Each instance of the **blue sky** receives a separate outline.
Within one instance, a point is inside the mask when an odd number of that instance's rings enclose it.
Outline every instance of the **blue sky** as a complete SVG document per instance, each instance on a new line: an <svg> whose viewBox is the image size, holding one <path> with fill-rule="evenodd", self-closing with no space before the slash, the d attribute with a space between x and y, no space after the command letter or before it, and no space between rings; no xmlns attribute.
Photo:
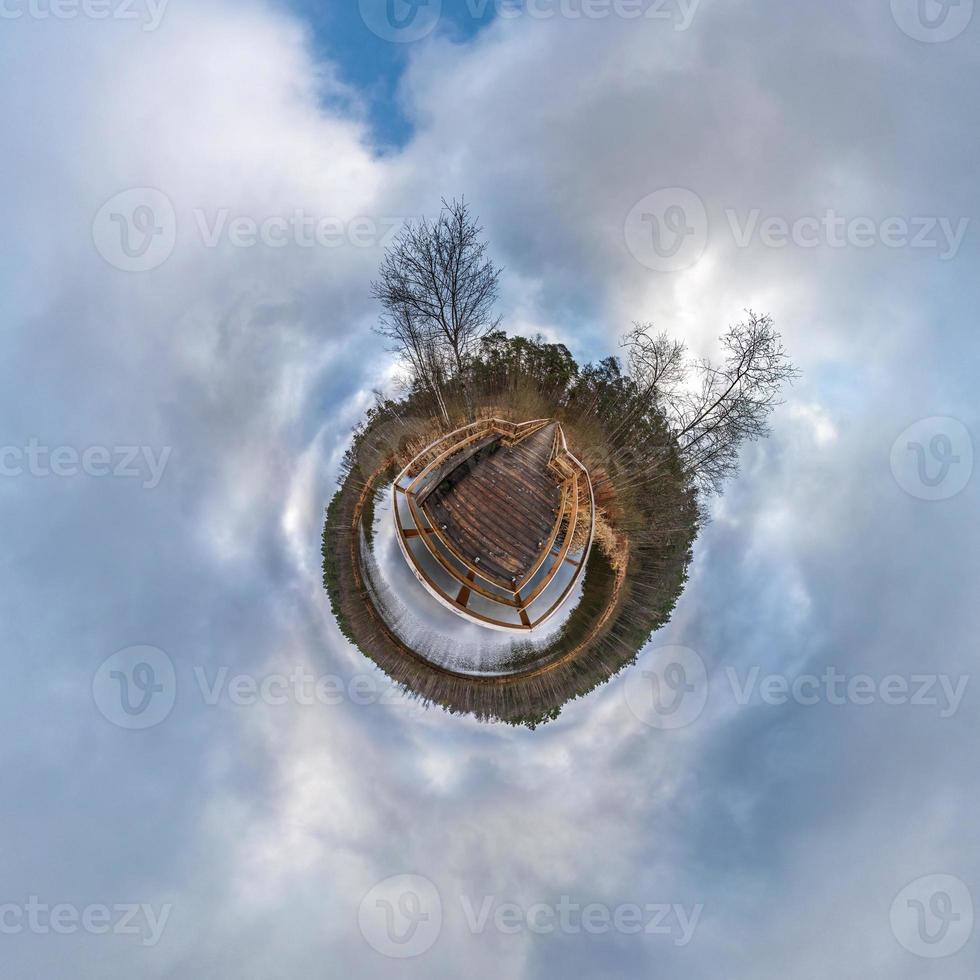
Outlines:
<svg viewBox="0 0 980 980"><path fill-rule="evenodd" d="M477 26L445 1L449 19L411 43L382 42L376 6L213 0L111 7L103 19L79 2L58 19L8 0L0 26L2 144L4 251L0 266L0 621L2 627L0 953L3 975L55 978L506 977L863 978L973 980L980 964L973 912L980 890L976 821L978 498L974 471L980 197L976 177L978 30L972 6L901 0L641 4L547 4ZM632 321L651 322L712 357L720 333L747 308L772 314L802 375L776 413L771 439L745 447L740 475L713 504L681 603L635 669L566 708L558 722L530 733L417 709L339 635L321 587L320 528L351 430L378 388L395 390L395 368L370 329L378 316L368 288L393 229L457 193L471 200L504 273L500 309L507 330L562 340L581 358L611 353ZM664 726L638 681L674 658L701 679L674 727Z"/></svg>
<svg viewBox="0 0 980 980"><path fill-rule="evenodd" d="M366 29L358 3L327 4L305 0L286 0L290 9L294 10L311 29L318 54L334 63L343 79L356 87L365 101L374 138L381 144L402 145L412 132L412 125L397 97L397 85L411 53L411 45L391 42ZM474 4L473 0L444 0L441 5L437 33L463 43L493 19L495 11L494 3Z"/></svg>

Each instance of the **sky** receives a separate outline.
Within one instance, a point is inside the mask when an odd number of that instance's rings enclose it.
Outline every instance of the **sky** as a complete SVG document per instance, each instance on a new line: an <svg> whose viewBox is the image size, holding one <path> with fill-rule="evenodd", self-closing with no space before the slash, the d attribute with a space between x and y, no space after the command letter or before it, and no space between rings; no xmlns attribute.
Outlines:
<svg viewBox="0 0 980 980"><path fill-rule="evenodd" d="M0 618L2 628L0 955L4 976L58 978L514 977L975 978L980 962L973 912L980 884L976 821L978 493L974 472L980 195L976 178L980 23L970 0L761 3L756 0L534 0L526 6L351 3L248 0L4 0L0 22L3 246L0 255ZM401 695L337 631L321 586L320 530L351 428L394 372L374 333L370 280L398 224L465 193L504 272L500 309L508 331L564 341L580 360L608 355L632 321L650 322L710 358L720 333L748 308L772 315L802 375L774 417L771 439L745 447L740 474L712 504L682 601L635 666L533 733L423 709Z"/></svg>

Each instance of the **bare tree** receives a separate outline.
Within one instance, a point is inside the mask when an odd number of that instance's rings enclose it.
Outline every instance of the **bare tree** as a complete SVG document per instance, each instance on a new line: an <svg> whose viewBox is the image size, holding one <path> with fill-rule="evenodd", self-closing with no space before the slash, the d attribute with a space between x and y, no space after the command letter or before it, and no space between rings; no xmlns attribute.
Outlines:
<svg viewBox="0 0 980 980"><path fill-rule="evenodd" d="M634 322L632 329L622 338L620 346L627 349L629 375L636 385L638 395L637 408L625 415L609 436L612 441L623 431L627 430L638 415L648 410L652 406L659 409L662 401L672 399L685 378L687 371L685 344L671 340L666 333L651 335L653 324Z"/></svg>
<svg viewBox="0 0 980 980"><path fill-rule="evenodd" d="M443 414L442 379L448 366L460 385L470 418L475 415L467 377L468 363L482 337L499 326L499 318L494 316L493 307L497 297L500 271L487 256L487 243L481 239L482 229L470 215L469 206L462 200L444 201L438 220L431 222L424 218L405 227L387 251L371 292L382 304L384 312L378 330L394 342L395 347L426 387L436 394Z"/></svg>
<svg viewBox="0 0 980 980"><path fill-rule="evenodd" d="M431 323L414 315L410 308L402 305L384 309L377 328L378 332L393 342L392 350L400 355L409 370L411 383L419 385L430 393L445 423L451 423L444 395L444 383L447 372L440 346L439 338Z"/></svg>
<svg viewBox="0 0 980 980"><path fill-rule="evenodd" d="M784 351L781 339L768 315L758 316L749 309L746 320L733 325L720 339L726 356L719 366L705 359L685 365L683 345L669 341L664 335L653 338L639 325L624 338L634 379L652 407L663 414L676 440L682 461L702 491L718 491L725 479L737 472L739 446L743 441L759 439L769 434L768 416L779 403L780 389L799 374Z"/></svg>
<svg viewBox="0 0 980 980"><path fill-rule="evenodd" d="M634 322L633 329L624 336L621 346L628 348L629 372L642 393L662 398L671 398L686 376L686 346L681 342L671 340L665 332L651 337L652 324L643 324Z"/></svg>
<svg viewBox="0 0 980 980"><path fill-rule="evenodd" d="M671 423L676 432L682 458L703 488L717 491L725 479L737 471L739 445L744 440L755 440L769 435L769 415L779 403L779 392L785 383L793 381L799 373L786 356L781 339L768 315L758 316L749 309L746 320L731 326L721 340L726 357L723 363L717 366L706 360L697 361L694 368L699 382L693 391L674 401Z"/></svg>

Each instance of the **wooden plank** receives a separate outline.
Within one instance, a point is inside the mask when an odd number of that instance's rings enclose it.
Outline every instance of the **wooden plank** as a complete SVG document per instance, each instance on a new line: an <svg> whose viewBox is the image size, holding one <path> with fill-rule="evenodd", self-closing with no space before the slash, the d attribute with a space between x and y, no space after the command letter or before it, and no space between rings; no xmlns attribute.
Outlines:
<svg viewBox="0 0 980 980"><path fill-rule="evenodd" d="M480 462L451 488L433 490L426 503L430 519L442 531L439 535L465 564L474 565L478 557L481 568L502 584L511 585L513 579L523 580L539 566L554 540L563 502L563 494L556 474L548 468L558 431L556 423L548 423L514 447L504 447Z"/></svg>
<svg viewBox="0 0 980 980"><path fill-rule="evenodd" d="M426 489L415 494L420 505L424 505L426 500L438 489L443 480L451 476L481 450L498 441L499 437L495 432L477 440L467 446L458 457L452 456L438 468L428 475L429 485Z"/></svg>
<svg viewBox="0 0 980 980"><path fill-rule="evenodd" d="M456 609L477 621L523 631L538 625L560 605L579 577L582 563L567 557L579 521L594 522L592 490L585 467L570 453L559 425L545 420L522 425L485 420L451 434L459 441L450 447L447 436L429 448L437 457L426 469L432 471L442 461L449 472L464 464L468 455L460 446L488 439L487 428L494 428L502 449L467 470L455 486L432 494L423 512L416 508L412 492L406 494L417 528L404 530L396 510L395 519L406 555L425 584ZM420 537L437 560L459 584L459 592L449 596L435 584L403 545L408 537ZM563 592L533 624L526 608L544 589L566 559L577 570ZM514 584L508 570L532 563L534 578L545 560L550 562L542 581L526 599L509 591ZM520 626L467 608L475 591L502 605L519 609ZM512 599L487 592L478 579L508 592ZM436 518L443 520L448 530L442 533ZM437 541L447 549L441 552ZM533 426L534 432L521 430ZM566 530L558 542L562 527Z"/></svg>
<svg viewBox="0 0 980 980"><path fill-rule="evenodd" d="M509 580L503 583L496 582L486 569L478 569L462 555L455 550L438 527L425 529L431 534L428 540L437 541L462 564L467 568L469 578L473 580L472 591L476 591L491 600L509 605L518 605L515 599L508 600L488 591L475 582L474 577L478 576L488 583L495 585L499 588L509 590L512 586ZM428 551L453 577L460 581L460 573L440 551L438 547L428 546ZM415 505L414 496L410 494L407 497L413 520L419 525L423 524L422 519L423 515ZM402 527L399 519L398 526Z"/></svg>
<svg viewBox="0 0 980 980"><path fill-rule="evenodd" d="M469 586L464 585L460 590L456 600L459 605L466 607L469 601L471 590ZM468 576L468 580L471 584L475 578L474 574L471 572Z"/></svg>

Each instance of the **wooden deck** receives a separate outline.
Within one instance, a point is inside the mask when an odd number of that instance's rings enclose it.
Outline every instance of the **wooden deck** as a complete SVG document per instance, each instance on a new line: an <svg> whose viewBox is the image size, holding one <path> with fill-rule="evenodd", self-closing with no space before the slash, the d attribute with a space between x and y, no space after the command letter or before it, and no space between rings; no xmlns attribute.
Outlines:
<svg viewBox="0 0 980 980"><path fill-rule="evenodd" d="M553 453L557 426L551 423L511 447L501 444L493 451L468 460L445 476L425 500L423 511L458 556L479 568L481 573L508 588L521 581L537 567L543 555L550 549L562 499L560 479L548 465Z"/></svg>
<svg viewBox="0 0 980 980"><path fill-rule="evenodd" d="M595 517L593 492L587 469L569 450L560 424L543 418L519 423L493 417L479 420L444 435L422 450L397 476L392 487L393 516L398 543L416 578L439 602L462 617L490 628L511 631L534 631L560 608L584 569L591 548ZM568 552L579 531L585 531L585 542L573 559ZM558 574L561 568L574 568L572 576Z"/></svg>

